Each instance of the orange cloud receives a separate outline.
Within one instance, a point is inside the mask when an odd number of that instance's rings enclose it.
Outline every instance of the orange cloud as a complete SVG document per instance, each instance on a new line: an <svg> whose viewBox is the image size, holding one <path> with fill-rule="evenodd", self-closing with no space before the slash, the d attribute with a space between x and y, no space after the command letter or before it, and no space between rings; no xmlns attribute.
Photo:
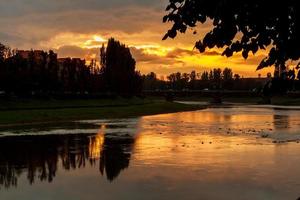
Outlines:
<svg viewBox="0 0 300 200"><path fill-rule="evenodd" d="M137 61L137 68L143 73L147 73L153 71L160 75L166 75L177 71L188 72L195 70L199 72L215 67L231 67L235 72L240 73L245 76L255 76L259 73L265 74L273 69L268 69L261 72L256 72L255 70L261 59L265 57L265 52L259 52L256 56L252 56L246 61L238 54L230 58L222 57L219 49L213 49L202 54L193 49L195 42L211 29L211 23L209 22L197 28L198 35L193 35L191 29L185 34L181 34L174 40L170 39L166 41L161 40L164 34L168 29L170 25L162 23L162 18L165 14L164 9L165 1L160 1L156 0L150 1L127 0L110 2L100 2L96 0L91 0L89 5L80 0L74 0L74 4L66 4L62 2L52 1L47 1L47 8L37 0L30 0L36 3L27 6L23 9L22 3L17 3L13 1L7 2L13 10L17 10L22 17L11 16L9 12L0 9L0 26L2 27L0 33L0 41L9 44L14 48L25 49L55 49L58 53L60 57L81 57L88 60L95 59L99 60L99 52L98 48L111 37L115 38L128 45L131 49L132 53Z"/></svg>

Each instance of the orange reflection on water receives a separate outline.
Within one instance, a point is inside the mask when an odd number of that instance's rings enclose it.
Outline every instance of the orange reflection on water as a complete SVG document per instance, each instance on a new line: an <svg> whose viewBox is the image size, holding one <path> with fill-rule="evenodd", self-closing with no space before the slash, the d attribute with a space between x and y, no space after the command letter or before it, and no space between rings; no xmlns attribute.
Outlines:
<svg viewBox="0 0 300 200"><path fill-rule="evenodd" d="M273 127L274 116L270 114L244 113L235 114L224 112L198 111L196 112L191 112L150 116L141 118L140 123L141 130L136 138L135 147L135 158L141 162L153 165L170 165L178 167L193 167L206 166L225 165L236 159L231 156L241 151L241 154L245 152L251 153L256 147L244 144L250 144L257 143L257 137L249 137L249 134L258 134L259 131L269 129ZM252 131L256 129L255 133Z"/></svg>
<svg viewBox="0 0 300 200"><path fill-rule="evenodd" d="M154 166L167 165L171 165L177 167L187 167L190 169L194 168L214 166L220 164L225 165L233 159L231 154L238 152L251 151L252 146L240 145L249 141L247 138L234 136L229 137L227 136L214 136L203 134L182 135L173 137L174 132L169 134L165 133L161 135L154 131L150 132L144 132L137 137L135 144L135 159L141 161L142 163Z"/></svg>
<svg viewBox="0 0 300 200"><path fill-rule="evenodd" d="M96 135L89 138L89 158L92 159L99 159L101 154L101 151L103 147L104 142L105 126L106 125L102 125L97 134Z"/></svg>

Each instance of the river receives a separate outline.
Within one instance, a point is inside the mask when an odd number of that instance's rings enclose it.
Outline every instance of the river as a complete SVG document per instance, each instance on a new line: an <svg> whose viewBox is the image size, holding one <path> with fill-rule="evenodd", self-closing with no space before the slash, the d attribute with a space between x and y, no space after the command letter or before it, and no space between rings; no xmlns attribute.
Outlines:
<svg viewBox="0 0 300 200"><path fill-rule="evenodd" d="M174 199L196 200L201 199L241 199L246 200L261 199L284 200L289 199L296 200L300 195L300 108L294 107L239 105L211 107L197 111L158 115L126 119L98 120L90 120L65 123L34 125L0 130L0 199L7 200L21 199L26 200L60 200L129 199L147 200Z"/></svg>

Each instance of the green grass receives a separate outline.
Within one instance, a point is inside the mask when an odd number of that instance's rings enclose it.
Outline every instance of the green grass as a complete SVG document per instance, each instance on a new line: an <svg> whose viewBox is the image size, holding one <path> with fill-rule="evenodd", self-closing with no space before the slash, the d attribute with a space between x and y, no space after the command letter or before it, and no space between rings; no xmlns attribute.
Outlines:
<svg viewBox="0 0 300 200"><path fill-rule="evenodd" d="M157 114L169 113L195 110L204 108L196 105L186 105L172 102L149 100L133 99L128 101L118 100L104 100L98 101L94 100L74 101L59 101L55 102L49 101L41 101L39 105L29 101L25 103L16 103L15 106L10 102L10 110L6 109L9 107L4 108L7 110L0 110L0 126L10 126L27 124L31 123L35 123L78 120L89 119L123 118ZM66 109L64 105L69 105Z"/></svg>
<svg viewBox="0 0 300 200"><path fill-rule="evenodd" d="M273 97L271 101L272 101L272 104L277 105L293 106L300 106L300 98L296 98L280 97Z"/></svg>
<svg viewBox="0 0 300 200"><path fill-rule="evenodd" d="M7 100L0 100L0 111L7 110L24 110L29 109L27 110L40 109L49 109L72 108L77 108L98 107L119 106L136 105L150 103L152 102L152 100L136 98L125 99L123 98L116 98L114 99L100 99L78 100L57 100L53 99L49 100L25 99L20 99L5 101Z"/></svg>
<svg viewBox="0 0 300 200"><path fill-rule="evenodd" d="M87 119L96 119L119 118L133 117L140 116L187 111L202 109L204 107L197 105L187 105L171 102L167 102L159 98L153 98L141 99L137 98L127 99L120 99L84 100L13 100L8 101L0 100L0 127L21 125L25 124L63 121L67 121ZM245 103L256 104L262 99L258 97L225 97L222 101L237 103ZM300 105L300 98L276 97L272 97L272 104L277 105ZM187 97L183 98L176 98L176 100L191 101L204 101L208 102L212 99L208 97Z"/></svg>

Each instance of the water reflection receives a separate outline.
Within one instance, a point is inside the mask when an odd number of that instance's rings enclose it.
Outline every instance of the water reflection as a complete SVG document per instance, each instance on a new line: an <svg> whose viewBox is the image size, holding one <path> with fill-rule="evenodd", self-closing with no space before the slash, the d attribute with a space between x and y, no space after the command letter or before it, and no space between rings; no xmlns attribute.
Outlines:
<svg viewBox="0 0 300 200"><path fill-rule="evenodd" d="M274 115L274 121L273 119L274 127L274 128L279 130L282 129L288 129L289 127L290 121L290 117L287 115Z"/></svg>
<svg viewBox="0 0 300 200"><path fill-rule="evenodd" d="M134 140L134 139L129 136L124 136L126 137L105 137L104 140L104 146L101 150L100 155L100 160L99 169L102 175L104 174L105 171L108 180L112 181L119 175L121 171L129 167L129 164L131 156Z"/></svg>
<svg viewBox="0 0 300 200"><path fill-rule="evenodd" d="M19 177L24 173L26 173L29 183L32 184L38 181L45 181L52 182L56 175L58 168L61 168L65 170L73 170L83 168L87 165L93 166L98 165L102 175L106 175L108 180L113 181L119 175L121 171L128 167L129 165L134 139L128 135L120 135L117 137L113 137L104 133L102 128L98 134L61 135L35 136L5 137L0 139L0 188L3 187L8 188L12 186L17 186ZM62 166L57 166L61 163Z"/></svg>
<svg viewBox="0 0 300 200"><path fill-rule="evenodd" d="M275 110L268 108L231 107L227 108L211 108L200 111L152 116L130 119L97 120L81 121L75 126L57 126L53 129L36 129L32 127L31 131L5 132L0 132L0 176L0 187L7 188L18 185L18 189L0 190L0 199L12 200L21 198L33 200L46 199L80 199L93 200L100 197L104 199L243 199L295 199L299 196L300 174L300 146L298 142L300 138L300 111ZM272 143L275 139L295 142L283 143ZM261 137L261 133L266 133L266 137ZM24 136L27 134L35 134L35 136ZM50 185L45 183L53 181ZM35 184L31 187L28 183Z"/></svg>

